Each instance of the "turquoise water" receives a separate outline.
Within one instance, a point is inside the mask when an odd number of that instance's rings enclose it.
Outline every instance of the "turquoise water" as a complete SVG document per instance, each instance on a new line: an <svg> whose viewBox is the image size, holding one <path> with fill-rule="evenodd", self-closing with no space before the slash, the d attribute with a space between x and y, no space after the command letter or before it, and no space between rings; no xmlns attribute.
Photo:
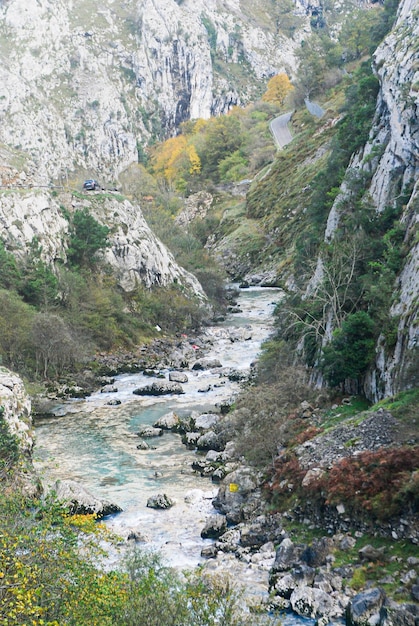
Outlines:
<svg viewBox="0 0 419 626"><path fill-rule="evenodd" d="M162 437L149 439L148 443L156 449L137 450L139 439L136 433L142 424L152 425L167 412L212 411L217 403L226 399L238 392L239 384L231 382L217 370L211 371L188 372L189 381L184 385L185 394L179 396L145 397L133 395L133 390L151 382L141 374L118 376L115 382L118 393L96 393L84 400L74 400L60 407L60 417L44 419L36 423L35 463L46 484L59 478L76 480L97 496L113 501L123 508L123 512L109 519L107 524L122 536L126 536L133 530L143 535L149 548L159 550L169 563L183 569L202 564L201 548L211 540L201 540L200 533L209 515L218 514L211 505L218 489L210 480L196 475L190 467L197 454L183 446L178 435L166 432ZM224 367L247 370L258 354L262 341L268 337L272 327L272 311L281 294L280 290L253 288L241 291L239 302L242 312L230 315L225 322L205 331L213 342L209 357L219 359ZM233 559L219 564L254 593L265 595L267 590L268 568L252 567ZM166 511L156 511L146 507L148 497L165 492L176 504ZM288 613L283 620L284 626L311 626L315 620L304 620ZM251 331L251 339L231 342L229 332L234 329ZM120 399L121 405L107 406L108 399ZM212 388L207 394L198 391L209 384Z"/></svg>

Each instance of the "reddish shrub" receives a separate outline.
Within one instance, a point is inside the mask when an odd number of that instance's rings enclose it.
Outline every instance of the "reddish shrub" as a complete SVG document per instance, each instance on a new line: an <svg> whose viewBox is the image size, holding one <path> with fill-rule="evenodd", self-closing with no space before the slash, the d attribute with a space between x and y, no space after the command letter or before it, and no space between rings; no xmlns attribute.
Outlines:
<svg viewBox="0 0 419 626"><path fill-rule="evenodd" d="M390 449L383 449L376 452L365 452L358 455L340 460L321 481L321 488L325 496L326 504L336 504L343 502L351 506L354 511L359 512L366 511L378 519L385 519L407 510L413 511L418 507L419 496L416 492L416 482L412 480L412 473L419 468L419 447L402 447Z"/></svg>

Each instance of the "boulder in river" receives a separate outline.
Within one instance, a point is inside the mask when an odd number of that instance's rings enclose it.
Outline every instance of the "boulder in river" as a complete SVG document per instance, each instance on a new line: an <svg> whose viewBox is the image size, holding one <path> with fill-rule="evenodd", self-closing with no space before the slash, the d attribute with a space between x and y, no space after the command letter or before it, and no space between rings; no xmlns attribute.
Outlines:
<svg viewBox="0 0 419 626"><path fill-rule="evenodd" d="M201 537L204 539L211 538L217 538L221 536L225 532L227 528L227 522L225 517L221 515L211 515L208 519L201 533Z"/></svg>
<svg viewBox="0 0 419 626"><path fill-rule="evenodd" d="M157 428L152 426L144 425L143 425L139 427L139 431L137 433L138 436L144 438L148 438L159 437L163 435L163 431L161 428Z"/></svg>
<svg viewBox="0 0 419 626"><path fill-rule="evenodd" d="M169 373L169 381L179 383L184 383L188 382L188 377L186 373L182 372L173 371Z"/></svg>
<svg viewBox="0 0 419 626"><path fill-rule="evenodd" d="M132 392L136 395L147 395L156 396L172 394L184 394L184 390L181 384L179 383L163 381L156 381L149 385L136 389Z"/></svg>
<svg viewBox="0 0 419 626"><path fill-rule="evenodd" d="M154 428L157 428L165 430L178 430L180 427L180 420L178 415L174 411L170 411L158 419L154 424Z"/></svg>
<svg viewBox="0 0 419 626"><path fill-rule="evenodd" d="M157 509L166 509L170 508L174 505L174 501L165 494L159 494L148 498L146 507L150 508Z"/></svg>
<svg viewBox="0 0 419 626"><path fill-rule="evenodd" d="M106 500L100 499L93 495L81 485L75 481L71 480L58 480L54 485L53 491L55 492L56 497L68 510L71 515L80 514L94 514L99 518L103 517L110 514L123 511L119 506Z"/></svg>
<svg viewBox="0 0 419 626"><path fill-rule="evenodd" d="M221 362L217 359L204 358L196 361L192 367L192 370L203 370L217 368L221 368L222 366Z"/></svg>

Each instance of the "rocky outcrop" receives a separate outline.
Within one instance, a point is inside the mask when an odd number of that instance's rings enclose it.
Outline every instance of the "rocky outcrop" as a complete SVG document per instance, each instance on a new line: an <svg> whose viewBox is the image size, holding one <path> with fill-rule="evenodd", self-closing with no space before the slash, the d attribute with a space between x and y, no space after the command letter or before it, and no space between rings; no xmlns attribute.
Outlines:
<svg viewBox="0 0 419 626"><path fill-rule="evenodd" d="M78 483L72 480L58 480L54 485L52 490L57 501L65 507L71 515L79 514L83 515L92 514L99 518L122 511L119 506L106 500L101 499L95 496Z"/></svg>
<svg viewBox="0 0 419 626"><path fill-rule="evenodd" d="M139 207L115 193L87 195L81 198L78 194L52 192L44 189L15 189L5 192L0 190L0 234L8 249L23 260L34 238L38 241L43 259L46 263L54 265L66 262L67 245L69 234L69 221L64 217L63 206L70 214L78 210L87 210L98 222L106 225L111 230L108 239L110 245L103 253L103 261L112 268L119 284L126 291L133 291L138 284L148 286L165 286L175 283L182 285L192 294L196 294L200 299L204 298L202 288L196 278L179 266L165 245L160 242L148 226Z"/></svg>
<svg viewBox="0 0 419 626"><path fill-rule="evenodd" d="M31 453L34 444L32 431L31 408L31 403L21 378L7 369L0 366L0 407L2 408L1 417L6 423L11 434L16 436L19 446L23 454L28 455Z"/></svg>
<svg viewBox="0 0 419 626"><path fill-rule="evenodd" d="M357 178L369 181L366 199L368 206L374 206L379 214L390 206L394 206L403 195L405 200L400 221L406 226L404 246L407 252L402 269L394 286L393 300L389 304L388 316L397 330L395 345L388 346L383 334L377 340L375 364L365 376L364 391L371 400L376 401L418 384L419 358L419 328L416 322L419 311L417 295L419 288L419 247L417 241L418 205L419 187L417 182L419 171L419 128L418 117L419 97L417 87L417 54L416 43L419 36L419 25L415 0L401 0L395 27L378 48L374 56L374 68L380 84L375 116L367 144L352 157L345 179L330 211L325 232L326 243L332 241L338 233L341 216L347 199L351 194L351 182ZM321 281L321 259L318 260L317 271L310 282L307 294ZM334 320L330 320L325 341L331 340Z"/></svg>

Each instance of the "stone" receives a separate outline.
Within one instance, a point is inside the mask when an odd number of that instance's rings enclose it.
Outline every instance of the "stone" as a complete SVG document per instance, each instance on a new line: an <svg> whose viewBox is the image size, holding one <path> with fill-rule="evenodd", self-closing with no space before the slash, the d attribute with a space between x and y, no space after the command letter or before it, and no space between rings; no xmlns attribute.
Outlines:
<svg viewBox="0 0 419 626"><path fill-rule="evenodd" d="M333 599L329 594L319 589L303 586L295 588L290 597L291 608L299 615L304 617L313 618L325 616L335 615L338 611Z"/></svg>
<svg viewBox="0 0 419 626"><path fill-rule="evenodd" d="M204 370L208 369L221 368L222 366L221 362L217 359L215 359L204 358L196 361L192 367L192 370Z"/></svg>
<svg viewBox="0 0 419 626"><path fill-rule="evenodd" d="M148 443L142 440L139 444L136 445L137 449L142 450L146 450L150 449L150 447Z"/></svg>
<svg viewBox="0 0 419 626"><path fill-rule="evenodd" d="M372 588L358 594L353 598L349 602L346 609L346 622L347 626L368 626L371 619L375 619L375 616L379 615L380 610L384 602L385 596L384 592L378 588Z"/></svg>
<svg viewBox="0 0 419 626"><path fill-rule="evenodd" d="M110 514L117 513L122 511L121 507L113 503L106 500L97 498L81 485L75 481L71 480L59 480L55 482L52 490L57 500L68 510L71 515L80 514L93 514L100 518Z"/></svg>
<svg viewBox="0 0 419 626"><path fill-rule="evenodd" d="M140 426L138 431L136 434L140 437L150 438L159 437L163 435L163 430L160 428L156 428L151 426L145 425L141 426Z"/></svg>
<svg viewBox="0 0 419 626"><path fill-rule="evenodd" d="M158 509L166 509L170 508L174 505L174 501L165 494L159 494L148 498L146 506L149 508Z"/></svg>
<svg viewBox="0 0 419 626"><path fill-rule="evenodd" d="M175 412L171 411L171 412L167 413L158 419L154 424L154 428L158 428L164 430L178 430L180 423L179 416Z"/></svg>
<svg viewBox="0 0 419 626"><path fill-rule="evenodd" d="M226 531L227 527L227 522L225 516L221 515L213 515L209 517L201 533L201 538L206 539L210 538L214 539L219 537Z"/></svg>
<svg viewBox="0 0 419 626"><path fill-rule="evenodd" d="M299 556L295 546L293 542L289 538L285 538L281 543L278 548L276 552L276 556L274 564L272 570L274 572L280 572L289 570L296 562Z"/></svg>
<svg viewBox="0 0 419 626"><path fill-rule="evenodd" d="M170 372L169 375L169 381L179 383L184 383L188 382L188 375L182 372Z"/></svg>
<svg viewBox="0 0 419 626"><path fill-rule="evenodd" d="M216 424L220 421L221 417L219 414L211 413L204 413L198 416L195 420L195 429L200 431L212 429Z"/></svg>
<svg viewBox="0 0 419 626"><path fill-rule="evenodd" d="M133 394L137 395L152 396L156 396L174 394L185 394L184 390L181 384L172 382L160 381L156 381L151 384L134 390Z"/></svg>
<svg viewBox="0 0 419 626"><path fill-rule="evenodd" d="M361 548L358 552L360 560L364 562L367 561L371 562L382 561L384 560L384 552L385 548L378 548L380 549L375 548L369 544L368 544Z"/></svg>

